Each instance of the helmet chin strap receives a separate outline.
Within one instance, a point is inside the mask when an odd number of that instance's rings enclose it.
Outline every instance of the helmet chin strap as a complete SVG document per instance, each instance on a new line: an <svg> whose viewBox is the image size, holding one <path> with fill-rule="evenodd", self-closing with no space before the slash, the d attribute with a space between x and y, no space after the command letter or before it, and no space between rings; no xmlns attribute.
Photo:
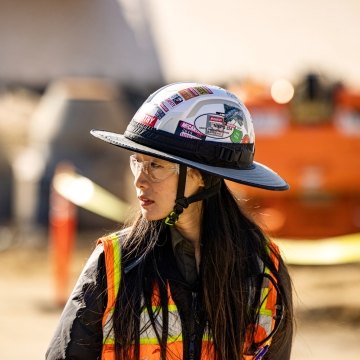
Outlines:
<svg viewBox="0 0 360 360"><path fill-rule="evenodd" d="M208 198L214 195L219 192L221 186L221 182L218 182L214 185L210 187L204 189L189 197L184 196L186 182L187 170L187 166L180 163L179 168L179 178L178 182L177 193L174 207L170 214L166 217L164 221L167 225L171 226L175 225L183 211L186 208L192 203L198 201Z"/></svg>

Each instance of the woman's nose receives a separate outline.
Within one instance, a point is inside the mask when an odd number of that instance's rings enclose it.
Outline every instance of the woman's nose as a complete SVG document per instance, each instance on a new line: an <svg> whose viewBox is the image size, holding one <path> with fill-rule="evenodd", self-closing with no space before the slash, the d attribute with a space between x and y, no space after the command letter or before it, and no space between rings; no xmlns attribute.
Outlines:
<svg viewBox="0 0 360 360"><path fill-rule="evenodd" d="M147 183L148 185L148 181L145 173L143 168L141 167L140 167L134 176L134 183L135 187L140 188L146 186Z"/></svg>

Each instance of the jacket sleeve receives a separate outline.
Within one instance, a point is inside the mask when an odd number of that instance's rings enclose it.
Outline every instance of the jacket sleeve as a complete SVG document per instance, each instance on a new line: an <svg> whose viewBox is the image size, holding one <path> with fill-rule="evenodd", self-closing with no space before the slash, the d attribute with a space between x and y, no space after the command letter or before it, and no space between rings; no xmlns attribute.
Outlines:
<svg viewBox="0 0 360 360"><path fill-rule="evenodd" d="M107 301L106 288L107 290L105 265L104 258L104 253L102 245L98 245L87 262L64 309L52 340L46 353L46 360L53 360L67 359L76 360L96 360L101 358L102 342L102 319Z"/></svg>

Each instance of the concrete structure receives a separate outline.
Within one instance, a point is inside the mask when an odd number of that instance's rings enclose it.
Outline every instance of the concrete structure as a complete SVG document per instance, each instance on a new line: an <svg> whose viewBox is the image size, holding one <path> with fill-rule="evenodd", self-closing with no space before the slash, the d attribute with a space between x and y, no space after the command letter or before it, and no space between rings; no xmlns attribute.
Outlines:
<svg viewBox="0 0 360 360"><path fill-rule="evenodd" d="M57 78L65 76L93 76L113 78L124 83L145 83L161 81L162 75L158 58L147 16L140 13L139 18L142 25L141 39L126 17L123 9L116 0L70 0L58 1L34 0L30 1L22 0L0 0L0 82L25 84L42 86Z"/></svg>
<svg viewBox="0 0 360 360"><path fill-rule="evenodd" d="M360 83L360 27L358 19L360 11L360 2L356 0L337 1L333 0L297 0L293 1L275 0L268 2L261 0L246 1L230 0L219 1L197 0L168 1L160 0L65 0L61 1L31 0L0 0L0 82L13 82L43 85L56 78L64 76L98 76L109 77L122 83L141 84L185 80L196 80L220 83L251 77L272 81L280 77L292 78L309 70L323 72L356 86Z"/></svg>

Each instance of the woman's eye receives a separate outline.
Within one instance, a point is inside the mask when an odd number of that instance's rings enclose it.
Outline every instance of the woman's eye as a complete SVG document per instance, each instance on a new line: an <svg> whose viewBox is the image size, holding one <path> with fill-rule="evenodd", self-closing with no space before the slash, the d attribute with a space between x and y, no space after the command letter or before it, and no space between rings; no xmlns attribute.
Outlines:
<svg viewBox="0 0 360 360"><path fill-rule="evenodd" d="M159 169L164 167L158 163L154 162L150 162L150 167L153 169Z"/></svg>

